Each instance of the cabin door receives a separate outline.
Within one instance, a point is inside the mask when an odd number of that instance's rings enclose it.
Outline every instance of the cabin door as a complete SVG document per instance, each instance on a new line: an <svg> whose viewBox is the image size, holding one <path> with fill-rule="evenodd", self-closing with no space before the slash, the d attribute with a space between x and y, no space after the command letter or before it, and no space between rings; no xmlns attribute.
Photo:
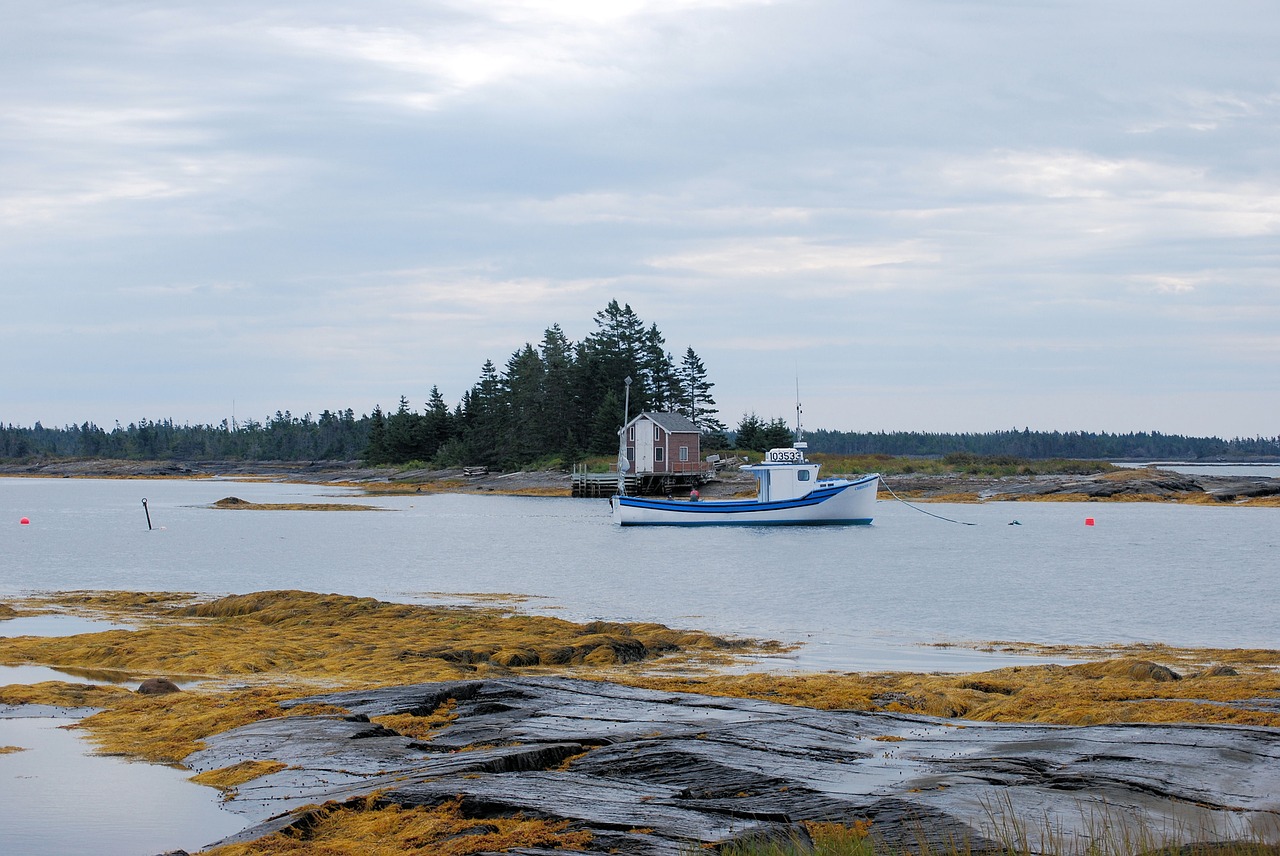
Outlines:
<svg viewBox="0 0 1280 856"><path fill-rule="evenodd" d="M635 424L636 473L649 473L654 472L654 443L653 436L654 424L646 419L642 419Z"/></svg>

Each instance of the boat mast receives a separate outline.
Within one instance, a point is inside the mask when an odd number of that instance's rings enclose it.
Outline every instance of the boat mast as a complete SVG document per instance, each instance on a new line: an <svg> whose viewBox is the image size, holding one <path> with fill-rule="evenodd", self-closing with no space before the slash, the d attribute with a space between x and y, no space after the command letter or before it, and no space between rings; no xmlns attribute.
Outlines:
<svg viewBox="0 0 1280 856"><path fill-rule="evenodd" d="M798 375L796 381L796 439L792 447L803 451L808 445L803 441L802 416L802 405L800 401Z"/></svg>

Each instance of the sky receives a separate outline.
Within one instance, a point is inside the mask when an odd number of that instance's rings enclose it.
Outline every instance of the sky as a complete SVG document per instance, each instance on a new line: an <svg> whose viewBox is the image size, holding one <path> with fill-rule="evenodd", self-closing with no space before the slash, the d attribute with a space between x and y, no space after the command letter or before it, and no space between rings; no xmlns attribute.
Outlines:
<svg viewBox="0 0 1280 856"><path fill-rule="evenodd" d="M1148 431L1224 437L1280 436L1280 4L1270 0L869 0L219 0L0 0L0 423L31 426L169 419L194 424L395 405L403 394L420 411L433 385L454 405L491 358L498 366L557 322L574 342L595 331L594 315L614 298L660 328L677 360L691 346L706 364L722 420L734 427L745 413L793 419L798 387L806 427L850 431Z"/></svg>

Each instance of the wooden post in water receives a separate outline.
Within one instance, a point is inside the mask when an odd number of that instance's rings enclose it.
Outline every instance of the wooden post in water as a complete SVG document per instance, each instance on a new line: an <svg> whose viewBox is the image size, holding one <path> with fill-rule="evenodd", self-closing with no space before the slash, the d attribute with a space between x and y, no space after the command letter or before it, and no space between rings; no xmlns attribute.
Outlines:
<svg viewBox="0 0 1280 856"><path fill-rule="evenodd" d="M152 530L152 525L149 514L149 510L147 501L146 497L141 500L145 512L149 530Z"/></svg>

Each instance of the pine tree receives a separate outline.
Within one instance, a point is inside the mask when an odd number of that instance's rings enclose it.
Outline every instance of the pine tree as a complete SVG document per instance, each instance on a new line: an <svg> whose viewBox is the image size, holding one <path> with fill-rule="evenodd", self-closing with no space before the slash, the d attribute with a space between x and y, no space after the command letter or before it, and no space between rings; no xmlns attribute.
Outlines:
<svg viewBox="0 0 1280 856"><path fill-rule="evenodd" d="M726 426L716 417L715 399L710 395L714 384L707 380L707 371L702 361L690 346L686 351L677 374L680 391L677 409L706 432L723 432Z"/></svg>
<svg viewBox="0 0 1280 856"><path fill-rule="evenodd" d="M644 333L640 356L640 368L642 387L642 408L656 411L668 411L675 409L680 398L680 389L679 380L672 355L665 350L665 339L654 324Z"/></svg>
<svg viewBox="0 0 1280 856"><path fill-rule="evenodd" d="M389 462L386 438L386 423L380 405L376 405L370 419L368 444L364 453L365 460L372 465L379 465Z"/></svg>
<svg viewBox="0 0 1280 856"><path fill-rule="evenodd" d="M544 373L543 384L543 420L536 440L545 452L558 454L567 459L574 460L580 447L574 434L574 395L572 369L573 358L572 346L557 323L545 331L540 350Z"/></svg>
<svg viewBox="0 0 1280 856"><path fill-rule="evenodd" d="M441 447L453 436L454 430L453 417L437 386L432 385L423 416L419 423L419 430L417 438L417 445L422 460L427 461L435 459Z"/></svg>
<svg viewBox="0 0 1280 856"><path fill-rule="evenodd" d="M545 371L541 357L531 344L526 343L523 349L514 353L508 361L502 381L505 402L503 432L499 453L504 462L516 466L533 460L547 451L538 439L546 434L544 389Z"/></svg>
<svg viewBox="0 0 1280 856"><path fill-rule="evenodd" d="M753 412L749 414L744 414L736 430L736 436L734 440L735 447L739 449L758 449L762 441L764 425L758 416Z"/></svg>
<svg viewBox="0 0 1280 856"><path fill-rule="evenodd" d="M419 457L416 440L419 433L418 424L419 418L417 414L410 410L408 399L402 395L399 400L397 411L387 419L386 445L389 461L393 463L403 463Z"/></svg>

